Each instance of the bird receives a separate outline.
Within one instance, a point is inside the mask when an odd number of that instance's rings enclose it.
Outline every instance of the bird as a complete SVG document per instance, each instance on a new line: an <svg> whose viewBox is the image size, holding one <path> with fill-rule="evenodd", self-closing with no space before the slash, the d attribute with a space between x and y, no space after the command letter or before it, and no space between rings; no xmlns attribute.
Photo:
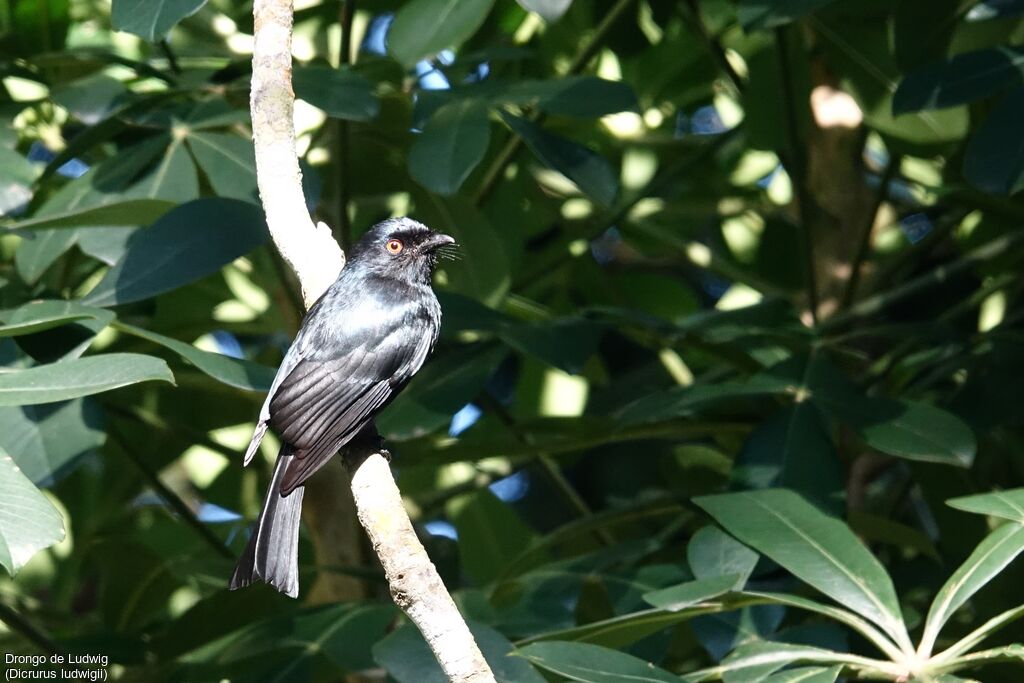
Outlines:
<svg viewBox="0 0 1024 683"><path fill-rule="evenodd" d="M344 447L358 439L379 439L373 418L399 394L433 350L439 334L442 311L432 287L432 277L439 255L457 246L451 236L434 231L413 219L403 217L385 220L371 227L351 249L347 264L324 294L310 307L273 380L243 462L249 465L269 427L278 434L282 443L258 519L228 586L232 591L260 580L292 598L298 598L298 541L304 482Z"/></svg>

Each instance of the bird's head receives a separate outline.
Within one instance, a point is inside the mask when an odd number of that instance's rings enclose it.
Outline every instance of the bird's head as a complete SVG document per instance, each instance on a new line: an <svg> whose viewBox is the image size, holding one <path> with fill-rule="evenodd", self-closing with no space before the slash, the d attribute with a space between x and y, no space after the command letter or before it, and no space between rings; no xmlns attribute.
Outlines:
<svg viewBox="0 0 1024 683"><path fill-rule="evenodd" d="M390 277L397 277L411 281L429 281L440 252L446 247L451 248L455 246L455 240L448 235L436 232L421 223L404 217L385 220L373 226L350 251L350 264L359 266L376 275Z"/></svg>

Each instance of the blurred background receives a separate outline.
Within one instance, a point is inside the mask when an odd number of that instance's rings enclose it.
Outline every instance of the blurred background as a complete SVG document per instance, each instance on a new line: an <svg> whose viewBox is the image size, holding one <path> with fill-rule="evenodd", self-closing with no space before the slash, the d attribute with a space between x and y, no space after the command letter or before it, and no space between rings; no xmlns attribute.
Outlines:
<svg viewBox="0 0 1024 683"><path fill-rule="evenodd" d="M1020 304L1024 170L1024 3L1020 0L778 0L477 0L296 1L294 40L296 125L308 208L347 247L374 222L406 214L458 238L463 258L441 263L436 280L445 323L435 356L378 422L394 456L392 466L422 540L487 652L607 622L616 636L601 642L680 674L718 661L737 644L757 639L861 647L842 629L776 605L654 621L642 594L693 578L686 546L712 522L689 498L724 491L788 487L849 524L891 573L912 631L943 580L989 531L984 519L945 507L949 497L1018 486L1024 478L1020 408L1024 337ZM0 645L6 653L106 653L110 679L152 681L435 680L427 647L393 607L381 571L355 519L342 467L326 468L309 486L300 555L303 593L298 603L260 586L231 594L225 585L261 502L278 442L268 437L253 467L240 460L273 373L302 318L298 286L269 243L258 200L248 111L253 3L206 0L2 0L0 9L0 533ZM1024 582L1006 573L953 622L960 633L1024 598ZM797 585L778 565L762 560L751 579L775 586ZM523 658L511 658L500 680L542 680ZM1019 681L1019 669L991 667L984 681Z"/></svg>

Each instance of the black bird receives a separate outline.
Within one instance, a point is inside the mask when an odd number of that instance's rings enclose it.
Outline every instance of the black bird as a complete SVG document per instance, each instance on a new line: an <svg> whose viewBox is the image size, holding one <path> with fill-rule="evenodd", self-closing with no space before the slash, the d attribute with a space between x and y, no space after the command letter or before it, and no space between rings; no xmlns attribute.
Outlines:
<svg viewBox="0 0 1024 683"><path fill-rule="evenodd" d="M439 249L455 240L406 217L379 222L350 250L349 259L338 278L307 312L296 338L281 363L264 404L244 462L249 464L269 426L280 436L283 443L258 521L231 579L230 589L237 589L259 580L294 598L298 595L298 537L304 481L356 437L378 439L373 422L375 415L396 396L420 368L437 340L442 312L430 284Z"/></svg>

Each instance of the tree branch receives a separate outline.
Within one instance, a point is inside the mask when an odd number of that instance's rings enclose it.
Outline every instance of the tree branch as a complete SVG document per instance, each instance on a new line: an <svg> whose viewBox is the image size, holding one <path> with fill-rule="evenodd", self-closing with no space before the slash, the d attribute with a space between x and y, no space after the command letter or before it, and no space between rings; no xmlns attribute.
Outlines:
<svg viewBox="0 0 1024 683"><path fill-rule="evenodd" d="M293 6L291 0L254 0L255 29L251 105L258 183L270 233L277 249L299 279L305 306L311 305L336 278L344 264L344 256L326 225L312 225L303 194L294 137L291 41ZM352 472L352 491L360 520L369 537L385 571L396 603L419 629L451 682L492 683L495 679L456 606L415 533L384 455L373 452L365 454L350 454L346 461Z"/></svg>

